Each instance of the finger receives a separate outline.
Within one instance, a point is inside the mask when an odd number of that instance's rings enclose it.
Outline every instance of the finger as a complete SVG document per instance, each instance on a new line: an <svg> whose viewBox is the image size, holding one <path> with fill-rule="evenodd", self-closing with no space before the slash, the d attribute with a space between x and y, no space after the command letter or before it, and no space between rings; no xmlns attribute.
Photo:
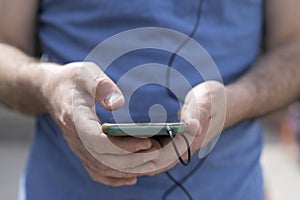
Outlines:
<svg viewBox="0 0 300 200"><path fill-rule="evenodd" d="M88 170L94 174L97 174L97 176L107 177L118 178L124 178L128 179L137 177L139 175L135 173L124 172L114 169L104 165L98 161L96 159L95 161L91 162L87 161L83 163L84 168L87 170ZM96 161L96 164L95 162Z"/></svg>
<svg viewBox="0 0 300 200"><path fill-rule="evenodd" d="M172 143L169 138L163 138L159 140L160 144L163 146L160 150L159 153L159 157L154 161L158 170L166 168L174 163L178 162L178 157L176 153ZM179 152L180 157L184 152L188 151L187 150L187 146L186 143L184 139L178 135L173 139L173 140Z"/></svg>
<svg viewBox="0 0 300 200"><path fill-rule="evenodd" d="M98 155L106 154L111 155L123 155L130 154L134 152L138 152L142 150L146 150L151 149L152 144L150 140L147 138L122 137L112 137L108 136L103 133L96 133L98 123L92 123L83 125L80 126L80 131L78 134L81 140L85 147L93 156ZM94 124L94 129L88 128ZM86 128L83 128L87 126L90 126Z"/></svg>
<svg viewBox="0 0 300 200"><path fill-rule="evenodd" d="M151 161L151 164L154 164L154 170L150 171L145 175L149 176L153 176L160 173L164 172L170 169L175 166L178 162L178 159L176 159L172 162L170 162L162 163L160 159L163 157L161 155L159 158L153 161ZM166 146L171 142L169 137L159 137L157 143L159 145L159 149L160 149ZM160 151L159 151L160 153L162 152ZM174 153L176 152L171 152ZM151 167L153 167L152 165Z"/></svg>
<svg viewBox="0 0 300 200"><path fill-rule="evenodd" d="M145 163L141 165L134 168L128 169L126 169L122 171L114 169L103 164L92 157L89 159L84 158L83 161L83 166L88 170L92 171L100 176L112 177L117 178L126 178L126 179L130 178L134 178L138 176L148 175L150 173L157 170L156 165L151 161Z"/></svg>
<svg viewBox="0 0 300 200"><path fill-rule="evenodd" d="M181 109L179 109L179 111L177 113L177 118L180 119L181 119Z"/></svg>
<svg viewBox="0 0 300 200"><path fill-rule="evenodd" d="M80 141L75 144L71 143L71 146L72 150L75 146L75 152L82 162L85 168L95 172L96 173L103 176L106 176L118 178L133 178L137 176L146 175L146 173L156 170L155 165L156 164L151 163L151 161L136 167L132 169L126 169L122 171L117 170L107 166L103 164L90 154L83 146ZM150 152L157 150L160 146L157 141L151 139L154 144L151 149L147 150ZM147 153L144 149L143 151L139 151L140 156L143 157L143 153Z"/></svg>
<svg viewBox="0 0 300 200"><path fill-rule="evenodd" d="M76 154L80 159L84 167L88 170L92 171L97 174L103 176L109 176L119 178L133 178L137 176L136 174L123 172L113 169L103 164L98 160L85 148L77 136L70 141L68 137L67 139L70 147Z"/></svg>
<svg viewBox="0 0 300 200"><path fill-rule="evenodd" d="M111 155L116 154L123 155L130 154L134 152L141 152L151 150L149 149L155 150L159 148L160 147L158 143L154 140L149 138L138 138L129 136L127 137L122 137L108 136L102 133L103 134L90 135L89 141L91 142L93 147L92 149L93 153L101 155L102 154L107 154ZM89 134L91 133L86 133Z"/></svg>
<svg viewBox="0 0 300 200"><path fill-rule="evenodd" d="M157 159L159 156L159 155L158 151L150 151L152 152L142 153L135 153L124 155L110 155L106 154L102 155L96 155L96 158L102 163L111 168L113 168L119 170L133 169L150 161Z"/></svg>
<svg viewBox="0 0 300 200"><path fill-rule="evenodd" d="M185 134L185 136L191 136L196 137L196 135L200 132L201 128L201 127L198 120L194 119L190 119L190 120L186 122L187 126L188 126L188 130ZM190 143L191 142L193 142L191 141L195 138L188 138Z"/></svg>
<svg viewBox="0 0 300 200"><path fill-rule="evenodd" d="M159 142L155 139L153 138L149 138L151 142L151 149L150 150L146 150L140 151L142 153L146 151L151 152L151 150L158 150L162 147Z"/></svg>
<svg viewBox="0 0 300 200"><path fill-rule="evenodd" d="M148 176L153 176L167 171L174 167L178 162L178 160L175 160L175 161L166 166L162 168L157 168L153 171L149 173L145 174ZM155 166L156 168L156 165Z"/></svg>
<svg viewBox="0 0 300 200"><path fill-rule="evenodd" d="M126 172L135 174L137 176L144 176L149 174L152 173L157 170L157 167L154 161L150 161L148 162L141 164L143 165L136 166L133 168L128 168L123 170L126 171Z"/></svg>
<svg viewBox="0 0 300 200"><path fill-rule="evenodd" d="M199 119L199 108L197 104L196 105L195 100L192 100L187 103L186 103L183 105L181 110L180 111L180 116L182 121L187 122L194 119Z"/></svg>
<svg viewBox="0 0 300 200"><path fill-rule="evenodd" d="M104 74L95 82L96 86L96 101L104 108L108 110L115 110L121 108L124 104L125 101L123 96L120 90L114 82L105 74Z"/></svg>
<svg viewBox="0 0 300 200"><path fill-rule="evenodd" d="M89 62L84 62L83 61L81 70L77 76L77 82L83 89L85 91L90 95L104 108L108 110L114 110L119 108L123 106L124 102L124 98L120 90L117 86L95 63Z"/></svg>
<svg viewBox="0 0 300 200"><path fill-rule="evenodd" d="M128 152L137 152L143 150L147 150L151 148L152 147L152 143L150 139L148 138L138 138L129 136L127 137L121 137L107 136L107 137L113 145L115 145L119 148L124 150Z"/></svg>
<svg viewBox="0 0 300 200"><path fill-rule="evenodd" d="M95 172L88 169L87 170L87 171L92 180L102 183L106 185L116 187L126 185L131 185L136 184L137 180L137 178L136 177L130 178L118 178L112 177L102 176L96 173Z"/></svg>
<svg viewBox="0 0 300 200"><path fill-rule="evenodd" d="M135 185L137 182L137 178L131 178L127 179L121 178L123 179L108 177L104 177L102 178L101 178L104 184L110 186L114 187L118 187L128 185Z"/></svg>

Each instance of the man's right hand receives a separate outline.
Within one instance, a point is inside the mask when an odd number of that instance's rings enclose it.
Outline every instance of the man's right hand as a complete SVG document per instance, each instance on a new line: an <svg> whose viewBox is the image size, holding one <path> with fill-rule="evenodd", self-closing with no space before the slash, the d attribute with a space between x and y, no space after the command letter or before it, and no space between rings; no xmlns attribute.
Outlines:
<svg viewBox="0 0 300 200"><path fill-rule="evenodd" d="M80 159L83 165L93 180L112 186L118 186L132 184L136 184L136 177L140 175L147 175L147 172L155 171L155 165L152 161L158 157L158 152L159 144L154 140L147 138L121 137L110 137L104 134L101 129L101 125L95 113L94 105L96 100L104 109L113 110L120 108L124 103L124 98L121 92L111 79L110 79L95 63L73 63L62 66L55 65L50 67L44 68L47 72L43 73L44 83L41 90L43 94L46 108L61 130L65 139L70 147ZM137 153L138 152L143 152L143 154Z"/></svg>

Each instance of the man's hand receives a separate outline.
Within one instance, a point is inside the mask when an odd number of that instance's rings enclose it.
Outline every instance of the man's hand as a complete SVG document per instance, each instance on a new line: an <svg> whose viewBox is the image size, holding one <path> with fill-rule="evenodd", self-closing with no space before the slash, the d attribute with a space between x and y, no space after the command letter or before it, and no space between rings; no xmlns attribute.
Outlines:
<svg viewBox="0 0 300 200"><path fill-rule="evenodd" d="M219 135L223 129L226 112L226 99L225 86L218 82L214 81L208 81L195 86L187 95L184 104L179 113L181 121L187 123L188 127L188 132L184 134L189 141L191 152L192 154L201 149L199 156L204 157L212 148L217 140ZM175 165L178 161L177 156L172 146L169 137L157 139L162 147L160 151L159 158L155 160L158 170L152 173L153 174L160 173L169 169ZM182 136L178 135L175 138L175 142L183 158L187 160L187 146Z"/></svg>
<svg viewBox="0 0 300 200"><path fill-rule="evenodd" d="M145 138L141 139L132 137L109 137L102 133L101 126L94 109L95 100L103 107L108 110L118 109L123 105L124 99L118 87L101 71L99 67L92 63L72 63L64 66L47 66L45 76L45 85L42 89L46 107L49 112L62 131L64 137L70 147L80 159L93 180L112 186L118 186L130 184L135 184L137 175L145 175L145 172L149 172L155 170L155 165L151 162L159 156L156 150L159 146L156 141ZM142 154L135 152L144 152Z"/></svg>
<svg viewBox="0 0 300 200"><path fill-rule="evenodd" d="M217 81L207 81L196 86L190 91L186 97L185 102L181 110L181 120L188 124L189 130L186 135L189 139L192 153L206 146L215 139L217 139L223 128L225 120L226 110L226 99L225 86ZM210 152L201 152L201 154L206 154ZM210 151L211 147L205 150Z"/></svg>

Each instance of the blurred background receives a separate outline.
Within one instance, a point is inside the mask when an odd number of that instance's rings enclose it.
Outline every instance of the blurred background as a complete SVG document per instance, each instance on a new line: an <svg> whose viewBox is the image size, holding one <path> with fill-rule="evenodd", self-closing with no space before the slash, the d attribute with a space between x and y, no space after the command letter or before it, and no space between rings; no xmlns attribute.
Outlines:
<svg viewBox="0 0 300 200"><path fill-rule="evenodd" d="M300 104L295 103L289 107L279 111L261 119L265 134L265 145L261 161L265 178L265 188L267 200L281 200L285 199L292 200L300 200L300 150L299 146L300 138ZM26 160L30 145L33 130L34 122L33 118L27 117L0 106L0 200L13 200L17 199L19 178L22 173Z"/></svg>

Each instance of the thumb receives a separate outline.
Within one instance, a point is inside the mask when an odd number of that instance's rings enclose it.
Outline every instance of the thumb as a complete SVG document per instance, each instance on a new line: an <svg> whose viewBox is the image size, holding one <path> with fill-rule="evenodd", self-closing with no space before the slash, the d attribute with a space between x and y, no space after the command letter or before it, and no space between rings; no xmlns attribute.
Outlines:
<svg viewBox="0 0 300 200"><path fill-rule="evenodd" d="M123 106L125 101L123 96L122 93L118 87L107 75L103 73L103 75L97 80L96 87L96 92L95 97L97 102L104 108L108 110L114 110L118 109Z"/></svg>
<svg viewBox="0 0 300 200"><path fill-rule="evenodd" d="M81 84L90 95L104 108L108 110L114 110L118 109L123 106L123 105L125 101L121 91L115 83L101 70L99 66L94 63L89 62L85 62L82 69L81 74L79 77Z"/></svg>

